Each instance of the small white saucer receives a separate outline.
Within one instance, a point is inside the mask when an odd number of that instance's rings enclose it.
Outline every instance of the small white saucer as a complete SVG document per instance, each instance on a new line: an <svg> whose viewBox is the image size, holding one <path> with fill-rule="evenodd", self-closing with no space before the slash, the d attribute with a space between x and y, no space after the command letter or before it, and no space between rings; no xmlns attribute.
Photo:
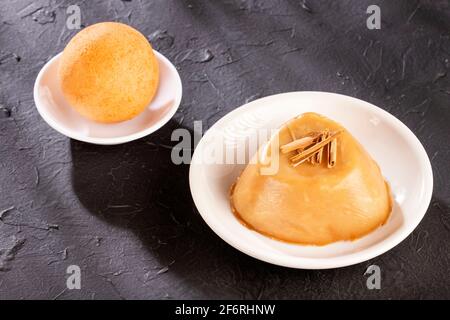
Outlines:
<svg viewBox="0 0 450 320"><path fill-rule="evenodd" d="M157 94L147 108L139 115L131 120L113 124L103 124L88 120L77 113L66 101L63 96L57 81L57 68L61 53L52 58L39 72L34 87L34 101L40 115L52 128L66 136L77 140L95 144L109 145L120 144L141 138L159 129L171 119L180 105L182 94L182 85L180 77L175 67L166 57L154 50L159 63L160 73L160 81Z"/></svg>
<svg viewBox="0 0 450 320"><path fill-rule="evenodd" d="M202 217L215 233L235 248L255 258L274 264L288 267L306 269L322 269L342 267L359 263L375 257L391 249L407 237L417 226L426 212L432 196L433 182L432 168L428 157L423 147L417 138L403 123L387 112L365 101L338 94L318 92L293 92L266 97L249 103L227 114L208 130L197 146L190 167L190 188L195 203ZM275 129L290 119L305 112L316 112L337 121L347 128L365 147L381 168L382 173L390 184L395 202L392 214L387 223L368 235L355 241L343 241L324 246L308 246L285 243L271 239L247 228L238 222L230 209L229 198L230 187L246 164L222 164L210 162L211 146L219 141L224 150L247 148L239 145L243 141L242 137L260 129Z"/></svg>

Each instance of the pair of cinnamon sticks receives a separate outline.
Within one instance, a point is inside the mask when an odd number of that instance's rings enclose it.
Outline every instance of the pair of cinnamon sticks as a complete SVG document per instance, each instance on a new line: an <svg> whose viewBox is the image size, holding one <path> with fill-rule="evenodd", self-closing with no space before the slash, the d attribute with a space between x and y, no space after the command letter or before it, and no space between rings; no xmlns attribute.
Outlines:
<svg viewBox="0 0 450 320"><path fill-rule="evenodd" d="M282 153L289 153L295 151L296 155L292 156L290 159L291 164L295 167L307 161L314 165L322 163L323 158L327 157L327 167L332 168L336 165L337 153L337 136L343 131L329 132L328 130L320 132L310 132L307 136L297 139L296 138L292 130L288 127L293 141L280 147Z"/></svg>

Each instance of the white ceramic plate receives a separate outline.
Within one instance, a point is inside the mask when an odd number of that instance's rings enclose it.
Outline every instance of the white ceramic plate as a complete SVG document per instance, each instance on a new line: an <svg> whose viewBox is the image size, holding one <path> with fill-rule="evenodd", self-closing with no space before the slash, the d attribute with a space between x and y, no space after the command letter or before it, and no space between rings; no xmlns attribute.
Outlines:
<svg viewBox="0 0 450 320"><path fill-rule="evenodd" d="M172 118L179 106L182 95L182 83L177 71L170 61L161 54L154 50L159 63L160 71L160 81L157 94L147 108L138 116L128 121L114 124L103 124L88 120L77 113L66 101L63 96L57 81L57 69L61 53L52 58L41 70L38 75L34 87L34 96L35 104L42 118L55 130L71 138L90 143L108 145L124 143L141 138L159 129Z"/></svg>
<svg viewBox="0 0 450 320"><path fill-rule="evenodd" d="M253 257L273 264L295 268L310 269L322 269L342 267L362 262L375 257L391 249L407 237L421 221L429 205L432 194L433 180L431 164L423 147L417 138L403 123L387 112L365 101L338 94L318 92L293 92L266 97L249 103L231 112L218 121L203 137L196 148L190 168L190 187L195 204L206 223L224 240L237 249ZM243 136L250 135L256 130L277 128L288 120L302 113L311 111L322 114L344 125L363 145L380 166L383 174L391 186L395 201L393 211L387 223L365 237L355 241L343 241L324 246L309 246L290 244L271 239L245 227L238 221L230 210L229 199L229 188L246 165L215 163L208 158L214 144L223 144L224 150L238 148Z"/></svg>

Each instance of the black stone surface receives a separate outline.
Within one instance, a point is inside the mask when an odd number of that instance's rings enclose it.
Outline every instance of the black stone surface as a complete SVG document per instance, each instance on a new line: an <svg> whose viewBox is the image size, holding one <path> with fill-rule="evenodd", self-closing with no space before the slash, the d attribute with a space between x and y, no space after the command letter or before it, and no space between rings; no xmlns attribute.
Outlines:
<svg viewBox="0 0 450 320"><path fill-rule="evenodd" d="M171 0L149 1L42 1L3 1L0 7L0 299L90 299L253 298L257 299L320 298L450 298L450 191L449 172L450 150L450 79L450 10L449 1L367 1L229 0L193 1ZM431 205L419 227L401 244L376 259L347 268L319 271L294 270L275 266L250 258L224 243L204 223L193 204L188 185L188 166L171 164L171 131L179 126L192 130L194 120L202 120L205 129L230 111L248 101L271 94L298 90L318 90L342 93L369 101L392 113L412 129L425 146L433 165L435 186ZM134 26L151 39L154 45L177 66L184 85L183 103L172 121L154 134L134 142L110 147L91 145L71 140L51 129L40 117L34 105L32 91L35 78L42 66L63 48L76 31L65 28L69 3L80 5L83 27L101 21L120 21ZM379 265L382 272L382 290L367 290L364 272L371 263ZM82 268L82 290L66 290L66 268L73 263ZM380 5L382 20L381 30L368 30L366 8L372 4Z"/></svg>

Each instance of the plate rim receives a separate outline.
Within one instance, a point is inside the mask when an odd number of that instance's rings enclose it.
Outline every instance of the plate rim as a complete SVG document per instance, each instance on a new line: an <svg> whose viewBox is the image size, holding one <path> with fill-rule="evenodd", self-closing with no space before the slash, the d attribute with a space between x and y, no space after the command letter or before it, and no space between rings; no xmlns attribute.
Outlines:
<svg viewBox="0 0 450 320"><path fill-rule="evenodd" d="M208 135L208 131L205 133L194 151L191 162L189 172L189 182L191 195L198 211L205 222L221 239L236 249L252 257L272 264L291 268L302 269L328 269L344 267L360 263L374 258L392 249L404 240L412 233L422 220L428 209L431 201L433 189L433 174L430 160L422 144L415 134L402 122L397 118L385 110L372 104L372 103L350 96L337 93L317 91L292 91L290 92L280 93L263 97L245 104L229 112L216 122L210 129L219 124L227 121L227 119L238 113L250 108L255 104L265 100L273 99L280 96L305 94L338 96L340 98L349 99L360 104L366 108L390 122L414 147L420 156L420 161L425 174L425 192L424 197L426 200L421 203L421 207L417 209L417 214L412 222L407 225L396 233L382 241L375 244L361 251L340 256L327 258L294 257L256 252L243 242L238 243L237 239L229 236L231 233L224 232L224 228L221 227L210 214L204 212L203 203L198 194L201 193L200 187L200 183L195 183L195 175L199 169L195 162L198 156L197 147L201 144L203 139ZM250 233L255 231L248 230Z"/></svg>
<svg viewBox="0 0 450 320"><path fill-rule="evenodd" d="M89 137L82 135L73 134L70 130L68 130L57 121L52 118L45 110L38 98L39 90L38 88L42 78L49 67L62 55L62 51L57 54L47 61L44 66L40 70L33 85L33 99L39 114L49 126L59 133L72 139L88 143L100 145L114 145L121 144L136 140L146 136L158 130L172 119L180 106L183 94L183 88L181 78L176 68L169 59L153 48L153 51L159 61L163 61L163 63L167 65L176 76L177 85L180 88L179 93L175 98L174 105L169 112L164 115L160 120L151 126L143 130L125 136L100 138L101 137Z"/></svg>

